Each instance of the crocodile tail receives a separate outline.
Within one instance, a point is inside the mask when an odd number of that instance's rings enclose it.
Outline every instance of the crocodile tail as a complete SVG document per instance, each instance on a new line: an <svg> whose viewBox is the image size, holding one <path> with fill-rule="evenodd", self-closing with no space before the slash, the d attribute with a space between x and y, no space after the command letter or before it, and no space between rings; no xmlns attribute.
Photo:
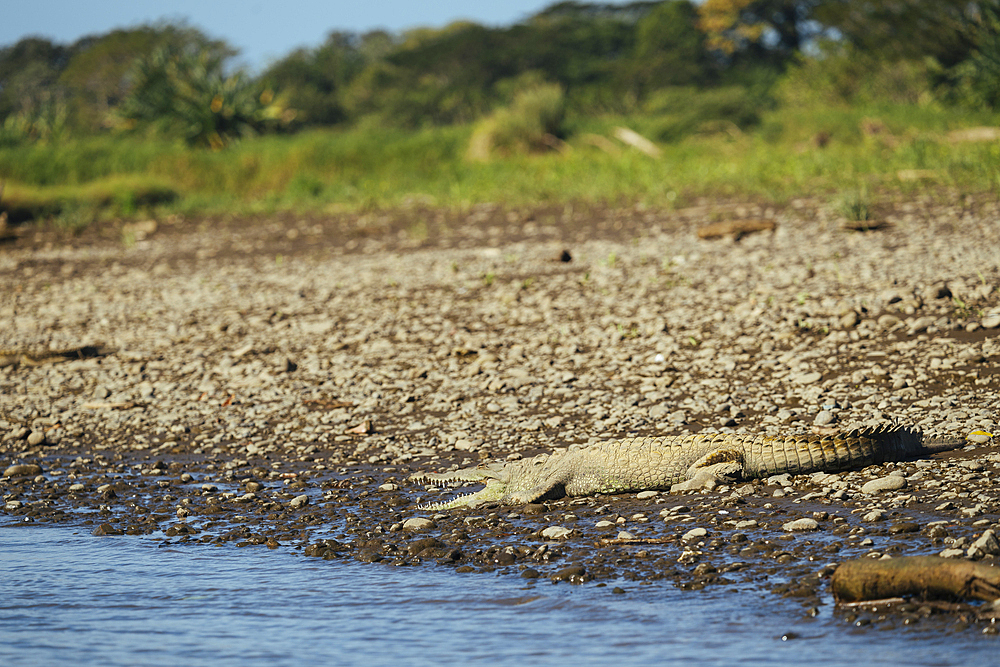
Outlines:
<svg viewBox="0 0 1000 667"><path fill-rule="evenodd" d="M744 443L744 463L745 473L760 477L786 473L803 474L822 471L835 472L859 468L888 461L903 460L915 457L925 452L922 442L922 434L919 430L891 425L859 429L830 435L755 436Z"/></svg>

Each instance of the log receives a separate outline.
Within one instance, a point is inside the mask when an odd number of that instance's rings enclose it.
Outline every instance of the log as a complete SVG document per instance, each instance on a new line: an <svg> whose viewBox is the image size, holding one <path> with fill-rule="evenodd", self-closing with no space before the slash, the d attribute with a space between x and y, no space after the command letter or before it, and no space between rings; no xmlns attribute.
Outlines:
<svg viewBox="0 0 1000 667"><path fill-rule="evenodd" d="M946 558L935 556L917 556L877 560L861 559L842 563L833 574L831 581L831 589L836 599L841 602L850 602L881 599L904 596L919 596L929 599L943 599L954 600L970 598L992 601L1000 598L1000 568L967 560Z"/></svg>
<svg viewBox="0 0 1000 667"><path fill-rule="evenodd" d="M762 231L771 231L776 228L776 224L773 220L751 219L735 219L710 224L698 229L698 237L702 239L711 239L731 235L737 240L751 233Z"/></svg>

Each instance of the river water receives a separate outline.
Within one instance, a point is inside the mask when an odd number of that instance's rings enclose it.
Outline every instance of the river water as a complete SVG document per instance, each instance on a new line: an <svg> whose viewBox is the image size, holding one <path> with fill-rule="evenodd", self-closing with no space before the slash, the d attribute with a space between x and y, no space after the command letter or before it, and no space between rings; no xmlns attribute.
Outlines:
<svg viewBox="0 0 1000 667"><path fill-rule="evenodd" d="M445 664L532 665L570 662L576 665L686 664L691 665L911 665L996 664L1000 638L973 630L954 632L923 626L857 630L825 606L817 618L809 618L798 604L769 594L719 587L693 592L679 590L667 583L616 582L627 592L615 595L611 586L528 583L515 575L459 574L437 567L398 568L347 561L325 561L258 547L161 544L144 537L93 537L81 528L47 527L0 527L0 665L307 665L434 665Z"/></svg>

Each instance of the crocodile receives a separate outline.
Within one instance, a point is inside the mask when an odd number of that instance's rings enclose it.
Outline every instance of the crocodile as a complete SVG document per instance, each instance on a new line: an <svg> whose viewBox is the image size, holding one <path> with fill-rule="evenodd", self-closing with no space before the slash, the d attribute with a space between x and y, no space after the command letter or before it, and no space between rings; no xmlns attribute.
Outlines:
<svg viewBox="0 0 1000 667"><path fill-rule="evenodd" d="M703 487L712 479L756 479L787 473L837 472L890 461L911 459L964 446L966 441L925 442L920 430L896 425L881 425L826 435L781 435L777 436L713 433L671 436L635 437L608 441L585 447L508 462L493 462L475 467L440 473L419 472L409 477L412 482L439 485L456 485L466 482L484 482L484 489L444 502L425 505L421 509L442 510L492 503L515 505L559 498L649 490L687 491Z"/></svg>

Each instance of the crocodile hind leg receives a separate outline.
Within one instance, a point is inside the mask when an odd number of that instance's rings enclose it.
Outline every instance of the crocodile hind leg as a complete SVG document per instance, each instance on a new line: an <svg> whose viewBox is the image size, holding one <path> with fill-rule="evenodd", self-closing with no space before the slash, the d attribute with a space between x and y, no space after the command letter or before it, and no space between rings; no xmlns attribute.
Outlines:
<svg viewBox="0 0 1000 667"><path fill-rule="evenodd" d="M705 466L693 465L688 471L688 480L672 485L670 489L672 493L690 492L704 488L712 488L720 482L742 479L743 475L743 465L741 461L725 461Z"/></svg>

